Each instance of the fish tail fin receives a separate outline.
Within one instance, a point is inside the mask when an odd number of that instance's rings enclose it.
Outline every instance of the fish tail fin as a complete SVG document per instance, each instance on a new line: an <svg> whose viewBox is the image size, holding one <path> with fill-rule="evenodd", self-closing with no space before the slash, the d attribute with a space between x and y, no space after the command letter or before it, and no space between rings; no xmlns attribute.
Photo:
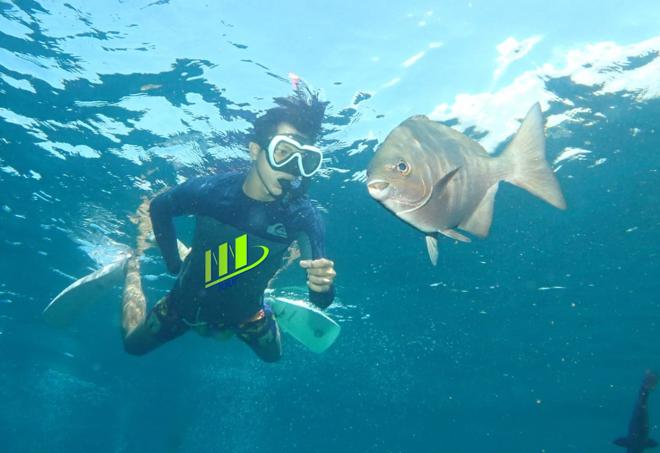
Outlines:
<svg viewBox="0 0 660 453"><path fill-rule="evenodd" d="M642 387L645 391L649 391L653 390L656 386L658 382L658 377L656 373L650 370L646 370L645 375L643 382Z"/></svg>
<svg viewBox="0 0 660 453"><path fill-rule="evenodd" d="M510 144L501 155L507 166L507 175L504 180L522 188L552 205L560 209L566 209L566 204L558 182L545 156L545 147L544 124L540 107L537 102L528 112L520 128Z"/></svg>
<svg viewBox="0 0 660 453"><path fill-rule="evenodd" d="M626 448L628 448L630 445L629 441L627 437L622 437L614 440L613 443L614 444L621 447Z"/></svg>

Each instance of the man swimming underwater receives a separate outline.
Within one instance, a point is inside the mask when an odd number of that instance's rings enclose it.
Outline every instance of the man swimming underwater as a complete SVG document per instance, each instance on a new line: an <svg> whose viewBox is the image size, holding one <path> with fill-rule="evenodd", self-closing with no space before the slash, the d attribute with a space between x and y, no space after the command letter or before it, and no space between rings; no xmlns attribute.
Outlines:
<svg viewBox="0 0 660 453"><path fill-rule="evenodd" d="M304 85L295 85L295 95L274 99L277 105L255 120L249 148L251 165L247 173L222 174L193 178L155 197L150 203L149 212L154 234L169 272L178 275L173 288L147 314L145 297L140 282L139 255L145 250L148 230L145 208L139 231L137 252L127 263L122 309L122 331L125 350L131 354L142 355L192 329L205 336L226 338L234 334L249 346L265 362L279 361L282 353L279 327L269 306L264 301L264 292L270 280L281 267L286 253L294 239L311 259L300 260L300 266L306 270L310 301L321 309L329 306L334 297L334 263L325 258L323 225L319 214L304 191L310 179L321 167L322 151L312 145L319 136L326 105ZM196 215L196 225L190 253L179 252L173 218L181 215Z"/></svg>

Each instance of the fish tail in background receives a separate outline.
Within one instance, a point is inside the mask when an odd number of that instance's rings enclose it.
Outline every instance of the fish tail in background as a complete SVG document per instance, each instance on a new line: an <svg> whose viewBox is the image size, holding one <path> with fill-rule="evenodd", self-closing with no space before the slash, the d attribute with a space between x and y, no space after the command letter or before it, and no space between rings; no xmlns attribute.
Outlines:
<svg viewBox="0 0 660 453"><path fill-rule="evenodd" d="M649 392L655 388L657 384L658 380L658 378L657 374L650 370L647 370L642 384L642 391L645 392Z"/></svg>
<svg viewBox="0 0 660 453"><path fill-rule="evenodd" d="M504 161L507 169L507 175L504 180L522 188L552 205L560 209L566 209L566 204L556 177L546 159L545 150L544 124L540 107L537 102L527 114L519 130L512 141L499 158Z"/></svg>

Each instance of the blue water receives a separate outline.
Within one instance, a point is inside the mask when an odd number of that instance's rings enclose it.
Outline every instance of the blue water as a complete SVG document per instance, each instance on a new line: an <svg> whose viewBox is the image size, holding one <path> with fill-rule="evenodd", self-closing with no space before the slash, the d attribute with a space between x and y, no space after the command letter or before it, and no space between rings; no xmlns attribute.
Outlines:
<svg viewBox="0 0 660 453"><path fill-rule="evenodd" d="M337 452L616 452L611 439L624 435L644 369L660 369L657 342L660 317L660 39L657 35L660 9L654 2L639 2L635 7L559 1L530 10L515 3L409 2L386 6L378 2L330 2L313 6L287 0L271 4L191 1L0 1L0 431L0 451L103 452ZM119 333L119 291L102 300L69 331L55 330L44 323L40 312L61 289L110 260L124 244L133 246L137 231L128 218L143 198L193 176L245 166L248 123L276 97L289 94L288 72L300 74L330 102L323 143L330 158L310 192L324 209L328 255L337 265L337 303L328 311L344 328L335 346L319 356L286 337L284 358L277 364L262 363L239 341L219 343L190 334L142 358L124 354ZM391 216L367 195L362 172L387 133L409 115L423 113L461 129L492 151L501 150L532 103L540 100L548 125L548 153L570 208L561 212L506 183L499 189L490 237L467 244L441 239L439 266L431 267L421 234ZM142 269L149 302L165 294L172 282L156 249L148 252ZM303 275L293 267L277 282L279 287L303 286ZM659 400L650 396L651 436L658 438ZM191 238L191 219L176 223L183 240Z"/></svg>

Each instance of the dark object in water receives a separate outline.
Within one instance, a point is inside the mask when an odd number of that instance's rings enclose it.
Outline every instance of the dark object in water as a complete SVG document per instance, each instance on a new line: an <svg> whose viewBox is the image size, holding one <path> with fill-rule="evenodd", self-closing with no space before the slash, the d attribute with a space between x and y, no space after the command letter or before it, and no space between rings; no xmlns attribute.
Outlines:
<svg viewBox="0 0 660 453"><path fill-rule="evenodd" d="M658 379L657 375L651 371L647 371L639 392L639 395L629 425L627 437L622 437L613 441L614 444L626 448L628 453L641 453L646 449L655 448L658 444L656 441L648 437L649 432L648 415L648 397L650 393L656 386Z"/></svg>

